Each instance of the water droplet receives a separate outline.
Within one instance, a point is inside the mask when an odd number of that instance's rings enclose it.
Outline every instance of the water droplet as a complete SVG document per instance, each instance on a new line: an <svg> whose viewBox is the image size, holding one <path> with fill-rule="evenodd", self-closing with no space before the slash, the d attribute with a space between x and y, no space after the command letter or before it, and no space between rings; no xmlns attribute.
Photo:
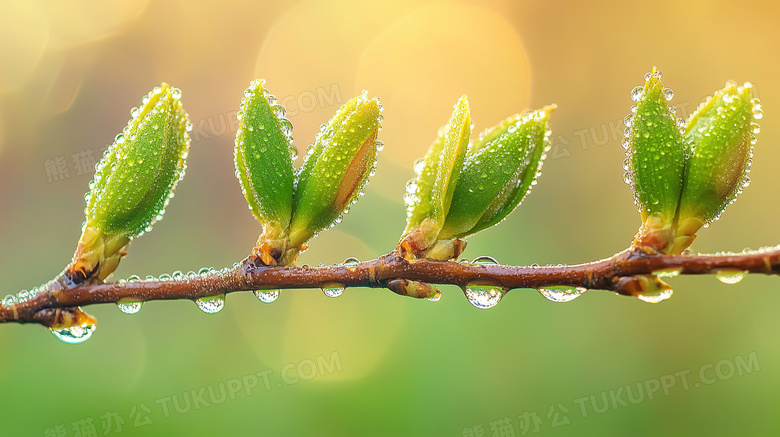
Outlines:
<svg viewBox="0 0 780 437"><path fill-rule="evenodd" d="M681 269L677 268L668 268L670 269L665 269L654 271L651 273L659 278L669 278L677 276L681 273Z"/></svg>
<svg viewBox="0 0 780 437"><path fill-rule="evenodd" d="M358 266L360 263L359 259L358 259L354 257L347 257L342 263L343 266L347 268L352 269Z"/></svg>
<svg viewBox="0 0 780 437"><path fill-rule="evenodd" d="M673 98L674 94L673 90L672 90L669 88L664 88L662 91L662 96L668 101L669 101Z"/></svg>
<svg viewBox="0 0 780 437"><path fill-rule="evenodd" d="M748 272L740 270L721 270L716 273L717 279L723 283L731 285L735 284L741 281L746 276Z"/></svg>
<svg viewBox="0 0 780 437"><path fill-rule="evenodd" d="M282 132L288 139L292 139L293 126L291 121L283 116L279 118L280 126Z"/></svg>
<svg viewBox="0 0 780 437"><path fill-rule="evenodd" d="M81 343L89 339L96 329L96 325L92 324L86 325L73 326L68 328L52 329L51 332L60 340L69 344L76 344Z"/></svg>
<svg viewBox="0 0 780 437"><path fill-rule="evenodd" d="M431 289L432 287L435 291L435 293L433 297L427 298L427 300L432 302L436 302L440 301L442 294L442 292L436 287L432 285L431 284Z"/></svg>
<svg viewBox="0 0 780 437"><path fill-rule="evenodd" d="M754 119L759 119L763 118L763 112L760 106L760 104L755 104L753 110L752 114Z"/></svg>
<svg viewBox="0 0 780 437"><path fill-rule="evenodd" d="M471 304L477 308L482 309L488 309L497 305L502 298L506 290L497 286L468 284L464 289L464 293Z"/></svg>
<svg viewBox="0 0 780 437"><path fill-rule="evenodd" d="M384 148L384 143L381 141L377 140L375 144L376 150L378 151L382 151Z"/></svg>
<svg viewBox="0 0 780 437"><path fill-rule="evenodd" d="M568 302L573 300L587 291L587 289L583 287L561 286L549 286L549 287L538 288L539 293L550 301L557 302Z"/></svg>
<svg viewBox="0 0 780 437"><path fill-rule="evenodd" d="M130 315L138 313L141 309L142 305L142 301L121 301L117 303L118 309L124 313Z"/></svg>
<svg viewBox="0 0 780 437"><path fill-rule="evenodd" d="M631 99L636 102L637 102L643 98L644 94L644 88L640 86L636 86L631 92Z"/></svg>
<svg viewBox="0 0 780 437"><path fill-rule="evenodd" d="M31 298L31 297L30 293L26 290L22 290L17 294L18 300L18 302L24 302Z"/></svg>
<svg viewBox="0 0 780 437"><path fill-rule="evenodd" d="M472 261L472 264L481 265L497 265L498 261L494 258L489 256L479 256Z"/></svg>
<svg viewBox="0 0 780 437"><path fill-rule="evenodd" d="M672 296L673 292L672 289L666 289L656 294L648 295L639 295L636 297L645 302L650 303L658 303L668 299Z"/></svg>
<svg viewBox="0 0 780 437"><path fill-rule="evenodd" d="M263 303L271 303L275 301L279 296L281 290L257 290L253 291L254 295Z"/></svg>
<svg viewBox="0 0 780 437"><path fill-rule="evenodd" d="M170 275L166 273L159 275L158 280L162 282L171 280L171 275Z"/></svg>
<svg viewBox="0 0 780 437"><path fill-rule="evenodd" d="M342 295L344 291L344 286L340 285L329 285L331 286L323 287L322 289L323 293L328 297L334 298L338 297Z"/></svg>
<svg viewBox="0 0 780 437"><path fill-rule="evenodd" d="M203 297L196 300L196 303L199 309L208 314L213 314L217 313L224 308L225 303L225 299L224 294L222 295Z"/></svg>
<svg viewBox="0 0 780 437"><path fill-rule="evenodd" d="M416 174L420 175L423 171L425 166L425 162L423 158L416 160L413 167Z"/></svg>

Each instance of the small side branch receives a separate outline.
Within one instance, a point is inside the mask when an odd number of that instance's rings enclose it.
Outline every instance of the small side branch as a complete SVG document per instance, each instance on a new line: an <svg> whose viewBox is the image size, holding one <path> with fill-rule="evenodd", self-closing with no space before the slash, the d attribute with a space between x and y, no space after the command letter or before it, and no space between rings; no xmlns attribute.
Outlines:
<svg viewBox="0 0 780 437"><path fill-rule="evenodd" d="M632 294L626 282L637 276L654 274L663 271L672 271L690 275L713 274L723 271L737 271L758 274L780 274L780 246L737 254L696 255L669 255L647 254L635 248L628 249L603 260L577 265L513 266L422 259L409 261L395 252L352 266L335 265L322 267L256 267L245 261L232 269L225 269L208 274L168 281L140 281L77 286L69 289L61 288L44 291L24 301L8 306L0 305L0 322L35 323L50 327L58 325L58 321L80 311L76 307L102 303L117 303L121 301L144 301L186 299L192 300L239 291L299 288L321 288L338 284L348 287L384 288L391 279L404 279L435 284L448 284L462 286L479 283L510 288L541 288L560 285L612 291L622 294Z"/></svg>

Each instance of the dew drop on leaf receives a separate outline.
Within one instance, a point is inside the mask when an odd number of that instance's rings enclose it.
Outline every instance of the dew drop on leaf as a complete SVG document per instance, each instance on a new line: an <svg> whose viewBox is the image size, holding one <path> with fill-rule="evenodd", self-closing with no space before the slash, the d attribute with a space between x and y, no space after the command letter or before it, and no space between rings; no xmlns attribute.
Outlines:
<svg viewBox="0 0 780 437"><path fill-rule="evenodd" d="M631 92L631 99L636 102L638 102L644 95L644 88L640 86L636 86Z"/></svg>
<svg viewBox="0 0 780 437"><path fill-rule="evenodd" d="M416 174L420 175L423 171L425 166L425 162L423 159L419 159L417 160L416 160L413 167Z"/></svg>

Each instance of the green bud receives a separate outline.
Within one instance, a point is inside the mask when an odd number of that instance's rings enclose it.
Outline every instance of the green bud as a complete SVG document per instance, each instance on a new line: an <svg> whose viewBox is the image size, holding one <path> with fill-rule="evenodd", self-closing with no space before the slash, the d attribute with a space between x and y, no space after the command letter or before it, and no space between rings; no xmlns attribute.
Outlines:
<svg viewBox="0 0 780 437"><path fill-rule="evenodd" d="M549 141L548 117L555 106L548 106L543 109L524 114L510 117L482 134L479 139L472 143L466 155L462 170L459 176L445 223L438 237L439 239L462 238L499 223L521 203L538 177Z"/></svg>
<svg viewBox="0 0 780 437"><path fill-rule="evenodd" d="M191 126L180 102L181 92L164 83L144 97L142 106L132 110L133 117L123 131L108 149L96 167L96 173L87 198L86 216L88 225L93 225L106 234L134 237L149 231L156 221L160 220L178 182L184 175L185 163L190 143L188 132Z"/></svg>
<svg viewBox="0 0 780 437"><path fill-rule="evenodd" d="M692 114L687 123L684 136L690 148L690 155L687 162L680 207L678 233L682 235L693 235L700 226L708 224L717 219L725 209L749 183L748 172L750 168L753 146L756 140L754 134L758 132L758 125L753 121L762 117L759 100L752 98L752 84L747 83L740 87L730 82L724 89L718 92L704 103Z"/></svg>
<svg viewBox="0 0 780 437"><path fill-rule="evenodd" d="M264 258L267 264L284 251L284 237L291 221L294 181L292 159L297 153L292 143L292 126L289 120L284 117L285 111L283 106L276 104L276 98L264 88L264 81L255 79L245 91L242 100L234 151L236 174L251 211L264 228L264 236L257 245L266 244L269 252L277 252L276 256L269 254ZM273 240L274 244L269 243L269 239Z"/></svg>
<svg viewBox="0 0 780 437"><path fill-rule="evenodd" d="M377 153L382 144L377 139L381 118L381 106L378 99L368 99L364 90L363 95L352 99L345 103L322 129L311 146L302 166L296 175L292 218L290 230L290 247L300 247L316 233L334 224L356 200L375 168Z"/></svg>
<svg viewBox="0 0 780 437"><path fill-rule="evenodd" d="M424 239L424 242L412 242L416 245L428 246L434 243L438 234L445 222L460 173L462 169L471 131L471 125L468 102L465 94L458 101L454 107L449 123L440 130L437 138L428 150L424 158L414 165L418 176L407 184L404 198L407 208L407 225L403 235L407 236L418 230L424 230L424 235L416 235L415 239Z"/></svg>
<svg viewBox="0 0 780 437"><path fill-rule="evenodd" d="M645 74L645 87L636 87L632 92L632 98L636 103L626 120L627 134L623 143L627 150L627 158L623 166L627 169L626 180L632 187L636 202L644 222L652 215L656 224L665 227L670 227L676 213L680 197L686 152L679 125L681 122L667 102L673 95L672 91L664 87L660 80L661 73L654 67L652 72Z"/></svg>
<svg viewBox="0 0 780 437"><path fill-rule="evenodd" d="M101 280L115 268L124 252L125 246L131 239L151 230L154 223L162 218L165 208L172 197L175 186L184 175L185 163L190 143L189 133L191 126L180 102L181 92L164 83L145 96L140 107L131 111L133 117L123 131L108 149L96 167L96 173L86 198L86 221L74 260L69 269L78 280L97 278Z"/></svg>

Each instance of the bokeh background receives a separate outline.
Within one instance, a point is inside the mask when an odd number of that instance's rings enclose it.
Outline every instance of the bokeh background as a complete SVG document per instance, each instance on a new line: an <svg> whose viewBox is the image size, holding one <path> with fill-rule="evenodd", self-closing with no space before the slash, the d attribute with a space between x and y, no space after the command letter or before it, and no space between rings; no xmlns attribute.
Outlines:
<svg viewBox="0 0 780 437"><path fill-rule="evenodd" d="M4 295L32 287L52 278L70 258L83 220L83 198L97 158L127 122L129 111L153 85L166 81L180 88L194 127L187 173L162 223L134 243L114 278L227 266L246 256L260 230L247 208L233 173L232 151L236 111L245 86L260 76L287 107L301 152L340 104L365 89L384 103L383 153L366 194L338 226L315 239L299 263L336 263L350 256L369 259L391 250L404 226L403 186L459 96L467 93L477 133L515 112L555 102L552 148L539 183L523 205L500 226L471 237L465 256L491 255L508 264L580 263L605 257L627 246L640 222L623 179L622 119L630 107L629 92L655 64L684 116L728 80L753 81L765 110L749 187L715 225L702 231L693 249L707 252L777 244L778 107L778 6L762 1L615 2L531 1L361 1L213 2L124 0L111 2L2 0L0 18L0 273ZM208 316L186 301L148 303L139 314L127 317L110 304L88 308L100 321L95 335L83 345L63 344L39 326L0 326L1 435L15 436L164 435L427 435L473 436L568 435L772 435L778 428L780 298L778 278L751 276L737 285L724 285L712 277L674 277L675 296L658 306L594 290L567 304L553 304L532 290L514 290L493 310L471 308L459 288L444 286L441 302L417 301L380 290L350 289L334 300L315 290L293 290L266 306L249 293L229 294L224 311Z"/></svg>

